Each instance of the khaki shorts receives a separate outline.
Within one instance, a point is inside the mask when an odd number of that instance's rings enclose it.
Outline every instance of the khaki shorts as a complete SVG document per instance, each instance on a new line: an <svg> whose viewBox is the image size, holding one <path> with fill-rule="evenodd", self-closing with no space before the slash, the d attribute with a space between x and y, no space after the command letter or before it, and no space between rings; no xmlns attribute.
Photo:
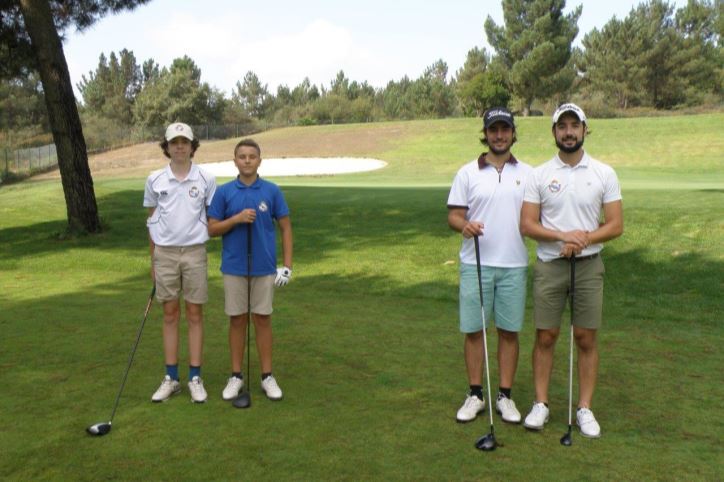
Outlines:
<svg viewBox="0 0 724 482"><path fill-rule="evenodd" d="M563 311L569 302L570 276L570 262L566 259L558 259L548 262L544 262L538 259L534 267L534 322L537 329L554 329L560 327ZM604 265L600 255L589 259L576 260L576 267L573 325L578 327L592 329L600 329L602 317Z"/></svg>
<svg viewBox="0 0 724 482"><path fill-rule="evenodd" d="M155 246L152 260L156 279L156 298L162 302L179 299L182 290L185 301L196 304L204 304L208 301L207 278L207 256L205 244L182 247Z"/></svg>
<svg viewBox="0 0 724 482"><path fill-rule="evenodd" d="M236 316L248 313L249 306L247 276L242 276L228 275L224 274L223 277L225 297L225 313L229 316ZM251 277L251 312L262 315L270 315L273 311L272 307L274 292L274 286L275 274L265 276L257 276Z"/></svg>

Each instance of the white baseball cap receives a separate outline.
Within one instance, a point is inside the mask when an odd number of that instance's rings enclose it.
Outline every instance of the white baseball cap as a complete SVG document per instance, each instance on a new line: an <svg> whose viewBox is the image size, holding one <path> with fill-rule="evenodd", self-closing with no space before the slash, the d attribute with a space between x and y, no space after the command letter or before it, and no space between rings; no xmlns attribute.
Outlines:
<svg viewBox="0 0 724 482"><path fill-rule="evenodd" d="M184 123L173 123L168 126L166 130L165 138L168 142L177 137L184 137L193 142L194 136L192 130L190 126Z"/></svg>
<svg viewBox="0 0 724 482"><path fill-rule="evenodd" d="M565 113L570 112L577 116L582 123L586 123L587 120L584 111L580 107L575 104L571 103L566 103L561 105L557 108L553 114L552 119L553 124L556 124L561 116Z"/></svg>

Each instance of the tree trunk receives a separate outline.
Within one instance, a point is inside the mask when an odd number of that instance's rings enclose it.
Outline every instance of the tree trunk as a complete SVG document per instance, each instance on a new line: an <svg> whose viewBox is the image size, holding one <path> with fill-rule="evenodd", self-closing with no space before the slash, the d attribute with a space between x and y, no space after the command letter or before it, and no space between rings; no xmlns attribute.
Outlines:
<svg viewBox="0 0 724 482"><path fill-rule="evenodd" d="M83 133L62 44L53 21L51 10L47 0L20 0L20 7L27 31L30 37L42 82L47 109L54 142L57 148L58 161L66 204L68 224L70 232L99 232L101 228Z"/></svg>

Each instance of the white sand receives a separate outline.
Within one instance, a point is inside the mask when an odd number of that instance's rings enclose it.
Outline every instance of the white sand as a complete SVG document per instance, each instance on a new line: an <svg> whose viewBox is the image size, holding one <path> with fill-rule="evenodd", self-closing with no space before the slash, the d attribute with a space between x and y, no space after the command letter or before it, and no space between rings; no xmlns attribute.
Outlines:
<svg viewBox="0 0 724 482"><path fill-rule="evenodd" d="M263 177L280 176L302 176L340 174L371 171L385 167L387 163L378 159L340 157L342 158L277 158L263 159L258 173ZM232 160L221 162L199 164L217 177L234 177L239 173Z"/></svg>

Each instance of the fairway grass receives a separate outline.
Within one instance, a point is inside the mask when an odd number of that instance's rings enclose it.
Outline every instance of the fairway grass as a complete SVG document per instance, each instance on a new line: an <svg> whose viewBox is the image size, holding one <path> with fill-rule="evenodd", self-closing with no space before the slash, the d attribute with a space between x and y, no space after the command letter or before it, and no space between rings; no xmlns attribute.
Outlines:
<svg viewBox="0 0 724 482"><path fill-rule="evenodd" d="M457 424L453 418L467 391L457 315L458 253L460 238L447 227L445 202L454 167L446 157L451 139L460 138L459 158L471 157L479 150L470 139L471 120L452 120L438 142L430 137L424 145L386 146L395 175L383 172L331 178L280 180L291 209L295 238L294 279L275 297L275 375L286 395L282 402L269 402L260 390L258 363L252 341L251 409L238 411L220 399L229 369L218 238L208 242L210 299L205 311L204 379L210 401L201 405L190 403L187 387L186 323L182 322L180 374L184 391L165 404L151 404L150 397L163 376L160 307L153 307L109 436L87 437L85 427L108 418L150 290L148 249L142 200L144 179L96 179L95 187L106 231L98 236L58 239L66 224L62 191L57 181L28 182L0 188L0 330L0 368L2 428L0 432L0 479L16 480L723 480L721 403L724 332L722 325L723 224L724 189L715 163L696 172L669 166L650 167L631 156L630 168L641 173L637 187L628 187L627 163L618 168L624 188L625 234L604 249L607 274L604 301L604 324L599 337L602 364L593 408L604 432L600 440L583 439L575 429L571 448L558 444L567 424L567 332L557 348L551 391L551 420L543 432L533 433L495 418L496 437L503 446L491 454L474 450L474 441L489 431L487 414L471 424ZM513 399L525 416L533 399L530 354L534 335L530 288ZM647 174L672 171L671 178L651 181ZM442 166L435 176L425 168L437 158ZM493 392L497 386L497 363L491 365ZM606 130L602 125L593 134L603 142ZM496 336L490 336L492 358L496 352ZM528 153L527 141L515 146ZM699 175L711 180L701 188Z"/></svg>

